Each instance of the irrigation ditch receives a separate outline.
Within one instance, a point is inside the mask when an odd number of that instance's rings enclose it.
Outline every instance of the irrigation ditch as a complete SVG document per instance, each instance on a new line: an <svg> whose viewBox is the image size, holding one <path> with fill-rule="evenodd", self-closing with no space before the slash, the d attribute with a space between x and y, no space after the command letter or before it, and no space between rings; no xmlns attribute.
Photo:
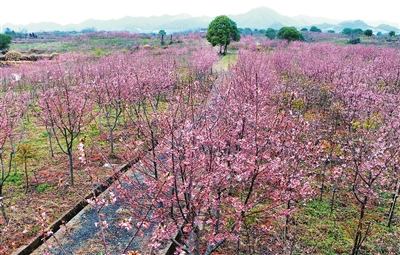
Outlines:
<svg viewBox="0 0 400 255"><path fill-rule="evenodd" d="M51 254L77 254L87 255L92 254L104 254L104 248L100 240L99 229L94 223L98 220L96 209L91 207L87 201L95 197L103 195L120 176L127 173L131 167L139 162L139 157L122 166L111 176L89 193L79 202L75 206L65 213L48 227L54 234L48 237L43 234L36 237L28 244L15 251L12 255L26 255L30 254L37 255L42 254L46 249L51 251ZM132 233L118 227L118 221L129 214L129 210L123 207L121 203L118 202L112 205L102 208L102 213L106 214L109 226L107 229L107 236L108 246L110 247L109 254L120 254L122 246L128 242L132 237ZM147 245L150 241L151 232L151 228L146 231L142 237L137 237L134 242L129 246L130 250L139 251L143 254L166 255L170 255L174 254L176 245L172 242L165 244L164 248L157 253L147 250ZM65 232L65 227L61 227L67 225L71 228Z"/></svg>

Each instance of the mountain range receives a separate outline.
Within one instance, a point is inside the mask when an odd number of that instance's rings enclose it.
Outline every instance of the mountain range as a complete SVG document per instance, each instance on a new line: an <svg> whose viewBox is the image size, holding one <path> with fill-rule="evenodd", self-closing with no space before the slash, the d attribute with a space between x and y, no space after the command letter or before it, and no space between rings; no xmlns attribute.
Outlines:
<svg viewBox="0 0 400 255"><path fill-rule="evenodd" d="M209 24L214 18L209 16L193 17L187 14L182 14L178 15L169 15L145 17L135 17L127 16L120 19L102 20L89 19L77 24L60 25L56 23L50 22L31 23L26 25L22 25L7 23L2 26L8 28L17 32L25 29L29 32L52 31L81 31L87 29L94 29L98 31L125 31L142 33L157 32L162 29L169 33L185 31L192 31L207 28ZM304 27L308 28L314 25L321 29L322 31L333 30L340 32L345 28L351 28L372 29L374 33L379 32L386 33L392 30L399 34L400 29L388 24L382 24L375 26L371 26L360 20L348 21L343 21L330 19L319 17L312 17L303 15L292 17L282 15L272 9L265 7L259 7L242 14L234 15L226 15L236 22L239 28L264 29L270 28L278 29L284 26L293 26L300 29Z"/></svg>

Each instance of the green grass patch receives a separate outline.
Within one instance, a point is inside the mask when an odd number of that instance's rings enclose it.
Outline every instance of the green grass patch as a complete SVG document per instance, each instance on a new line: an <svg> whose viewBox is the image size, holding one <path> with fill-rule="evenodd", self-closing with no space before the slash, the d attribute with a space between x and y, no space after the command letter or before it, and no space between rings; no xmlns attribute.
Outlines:
<svg viewBox="0 0 400 255"><path fill-rule="evenodd" d="M335 254L347 252L351 250L352 240L349 236L345 225L340 222L339 219L338 213L334 211L331 214L331 205L325 201L313 200L299 210L296 214L299 222L298 227L300 232L303 233L299 238L304 245L310 248L315 247L317 251L322 251L326 254Z"/></svg>
<svg viewBox="0 0 400 255"><path fill-rule="evenodd" d="M23 178L22 174L21 174L17 172L11 172L5 183L11 185L15 186L19 186L23 184L24 181Z"/></svg>
<svg viewBox="0 0 400 255"><path fill-rule="evenodd" d="M39 184L36 189L39 193L44 193L48 191L56 189L55 188L55 187L47 183L43 183L45 184Z"/></svg>
<svg viewBox="0 0 400 255"><path fill-rule="evenodd" d="M91 137L97 136L101 134L101 132L98 126L98 124L94 123L92 123L88 125L88 135Z"/></svg>
<svg viewBox="0 0 400 255"><path fill-rule="evenodd" d="M27 235L30 237L33 237L37 235L41 229L41 227L39 226L34 226L28 231Z"/></svg>
<svg viewBox="0 0 400 255"><path fill-rule="evenodd" d="M230 64L235 64L237 61L237 53L236 51L234 52L227 52L226 55L222 56L218 62L214 65L213 69L217 71L217 72L227 70Z"/></svg>
<svg viewBox="0 0 400 255"><path fill-rule="evenodd" d="M324 217L329 216L331 209L331 205L324 201L313 200L308 203L307 204L303 209L306 214L312 217Z"/></svg>

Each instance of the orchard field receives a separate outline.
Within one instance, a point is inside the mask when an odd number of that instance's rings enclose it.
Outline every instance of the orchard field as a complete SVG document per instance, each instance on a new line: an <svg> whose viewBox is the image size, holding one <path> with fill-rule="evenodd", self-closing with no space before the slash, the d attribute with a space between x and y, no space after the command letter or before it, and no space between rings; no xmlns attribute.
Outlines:
<svg viewBox="0 0 400 255"><path fill-rule="evenodd" d="M98 230L104 238L99 241L107 255L107 216L100 209L117 200L130 208L131 216L119 224L134 238L145 229L152 229L151 246L154 251L169 239L177 245L177 250L194 254L400 254L400 214L397 200L400 190L400 52L397 48L360 45L346 45L328 42L290 42L247 36L229 45L227 56L221 56L199 33L167 38L162 45L157 37L119 33L91 33L30 45L18 44L11 46L24 54L32 54L32 46L44 55L36 61L8 62L0 67L0 159L1 163L0 198L2 216L0 220L0 254L9 254L39 234L53 235L48 225L114 172L116 167L103 167L127 163L134 158L140 159L131 169L135 179L124 175L112 186L113 192L106 198L96 197L88 203L98 209ZM130 252L122 247L121 254ZM140 224L131 224L131 218Z"/></svg>

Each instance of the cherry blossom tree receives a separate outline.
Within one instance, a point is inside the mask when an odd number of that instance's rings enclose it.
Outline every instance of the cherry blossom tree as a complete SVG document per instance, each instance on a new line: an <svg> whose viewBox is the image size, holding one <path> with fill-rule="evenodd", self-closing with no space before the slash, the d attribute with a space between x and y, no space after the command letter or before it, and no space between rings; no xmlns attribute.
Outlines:
<svg viewBox="0 0 400 255"><path fill-rule="evenodd" d="M18 97L10 90L3 94L0 98L0 165L1 169L0 180L0 205L5 224L7 226L8 220L5 209L3 194L3 189L5 182L10 175L12 167L12 163L16 152L16 148L15 143L18 142L15 138L15 134L20 117L21 111L17 102L19 102Z"/></svg>
<svg viewBox="0 0 400 255"><path fill-rule="evenodd" d="M117 127L120 118L125 110L128 100L131 95L129 92L130 91L131 79L127 73L129 71L126 57L120 54L106 57L93 64L92 71L92 80L90 86L93 95L91 95L101 110L106 121L105 125L108 129L109 133L110 153L114 155L114 131Z"/></svg>
<svg viewBox="0 0 400 255"><path fill-rule="evenodd" d="M85 74L79 71L79 66L84 63L76 61L72 61L66 65L60 67L61 63L49 63L47 71L48 79L38 83L39 89L39 98L37 104L38 110L37 115L43 124L49 126L54 137L62 152L68 155L71 185L74 185L73 170L73 144L80 134L83 127L87 125L93 119L92 112L92 103L89 97L89 85L85 78Z"/></svg>

